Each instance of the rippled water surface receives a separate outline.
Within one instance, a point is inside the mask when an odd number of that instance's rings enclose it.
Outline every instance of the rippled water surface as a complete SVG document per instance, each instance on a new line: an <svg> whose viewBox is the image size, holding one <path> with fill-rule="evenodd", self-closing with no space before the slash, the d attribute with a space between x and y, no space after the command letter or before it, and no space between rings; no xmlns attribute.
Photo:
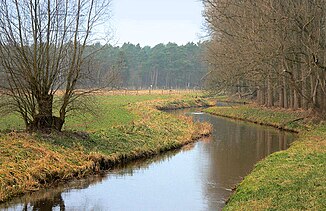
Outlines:
<svg viewBox="0 0 326 211"><path fill-rule="evenodd" d="M121 210L218 210L224 206L227 199L231 193L231 189L246 175L251 171L255 163L271 153L287 148L294 139L294 135L269 128L227 119L216 117L196 111L177 111L176 114L187 112L188 115L192 115L196 121L208 121L213 125L214 131L210 138L206 138L192 145L185 147L181 150L167 153L149 160L138 161L116 169L105 175L92 177L70 183L64 186L38 192L15 199L9 203L0 205L0 209L9 210Z"/></svg>

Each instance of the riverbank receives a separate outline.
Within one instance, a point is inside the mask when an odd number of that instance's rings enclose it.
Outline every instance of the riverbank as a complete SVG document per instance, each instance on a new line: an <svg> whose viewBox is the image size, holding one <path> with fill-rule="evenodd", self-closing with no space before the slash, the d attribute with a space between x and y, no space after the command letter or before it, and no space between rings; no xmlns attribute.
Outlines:
<svg viewBox="0 0 326 211"><path fill-rule="evenodd" d="M102 114L97 116L98 120L94 120L90 117L81 123L75 118L70 119L65 128L72 129L78 128L79 130L48 134L30 134L19 132L4 133L0 137L0 201L5 201L15 196L48 187L56 183L82 177L111 168L115 165L135 159L152 156L170 150L175 149L194 141L203 136L210 134L211 130L210 125L205 123L194 123L190 117L176 117L158 110L171 107L175 108L180 107L206 106L210 105L209 101L187 96L169 96L164 99L153 100L154 96L141 97L137 96L122 96L114 97L100 96ZM105 117L111 116L109 123Z"/></svg>
<svg viewBox="0 0 326 211"><path fill-rule="evenodd" d="M279 129L297 133L306 129L311 125L306 123L304 119L308 116L307 112L301 111L292 111L284 109L276 109L278 108L272 109L266 108L253 105L247 105L239 106L235 105L231 107L216 107L210 108L205 110L205 112L215 115L253 123L263 125L274 127Z"/></svg>
<svg viewBox="0 0 326 211"><path fill-rule="evenodd" d="M235 106L233 107L214 107L206 109L205 111L214 115L253 122L258 124L267 125L282 129L299 132L299 139L287 150L275 153L269 156L257 164L252 172L240 183L235 192L231 197L226 205L225 210L323 210L326 206L326 167L325 163L326 157L326 123L315 125L305 119L307 116L306 112L270 109L252 106Z"/></svg>

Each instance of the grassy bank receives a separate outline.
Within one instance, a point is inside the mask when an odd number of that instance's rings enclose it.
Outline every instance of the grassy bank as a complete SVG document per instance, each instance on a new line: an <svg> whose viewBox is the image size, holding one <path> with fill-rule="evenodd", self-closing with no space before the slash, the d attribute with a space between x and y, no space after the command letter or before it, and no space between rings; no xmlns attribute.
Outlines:
<svg viewBox="0 0 326 211"><path fill-rule="evenodd" d="M307 115L307 113L302 111L293 111L282 109L272 109L261 107L256 107L253 105L246 105L242 106L222 107L213 107L207 109L204 111L214 115L231 118L235 119L254 123L263 125L270 126L280 129L296 132L307 129L310 125L305 123L305 118Z"/></svg>
<svg viewBox="0 0 326 211"><path fill-rule="evenodd" d="M147 95L145 96L96 96L94 99L99 106L97 116L85 115L79 117L75 116L68 119L66 127L70 131L61 133L44 134L4 133L0 136L0 201L4 201L14 196L46 187L56 182L84 176L113 166L119 163L143 157L151 156L162 152L180 147L195 140L199 137L210 133L210 125L206 124L193 123L190 117L176 117L158 110L157 108L163 109L172 104L176 105L179 100L181 107L185 107L186 102L191 106L205 106L208 102L187 96L161 96Z"/></svg>
<svg viewBox="0 0 326 211"><path fill-rule="evenodd" d="M312 125L300 119L306 115L304 112L292 112L284 110L272 110L258 107L240 106L241 107L215 108L210 108L206 111L216 115L245 120L261 124L269 125L280 128L292 130L299 132L299 139L287 150L275 153L258 163L254 169L239 185L224 209L227 210L323 210L326 206L326 167L325 163L326 159L326 124Z"/></svg>

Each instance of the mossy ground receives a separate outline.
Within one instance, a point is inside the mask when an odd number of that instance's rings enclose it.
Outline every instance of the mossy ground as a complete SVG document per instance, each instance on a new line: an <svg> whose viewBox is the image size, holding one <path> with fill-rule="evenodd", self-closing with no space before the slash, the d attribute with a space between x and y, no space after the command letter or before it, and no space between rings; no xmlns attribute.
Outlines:
<svg viewBox="0 0 326 211"><path fill-rule="evenodd" d="M299 139L287 150L275 153L258 163L254 169L239 185L224 209L227 210L325 210L326 204L326 124L322 124L317 125L309 124L305 121L292 121L308 115L299 111L294 112L286 110L273 110L259 107L247 106L238 106L236 107L217 108L215 107L207 109L208 113L239 119L243 119L262 124L273 125L277 127L281 126L286 129L294 130L299 132Z"/></svg>
<svg viewBox="0 0 326 211"><path fill-rule="evenodd" d="M206 106L207 102L188 95L145 95L141 96L97 96L93 98L97 105L98 116L89 115L73 116L68 118L65 131L61 133L41 134L29 134L21 132L1 133L0 138L0 201L4 201L14 196L43 188L56 182L84 176L100 170L109 168L118 163L142 157L149 156L180 147L194 140L199 137L210 133L210 124L193 123L191 118L185 117L177 117L160 111L156 108L164 108L179 101L180 107L193 106ZM11 117L3 121L0 125L11 125L15 129L19 129L21 120ZM13 121L8 124L6 120Z"/></svg>

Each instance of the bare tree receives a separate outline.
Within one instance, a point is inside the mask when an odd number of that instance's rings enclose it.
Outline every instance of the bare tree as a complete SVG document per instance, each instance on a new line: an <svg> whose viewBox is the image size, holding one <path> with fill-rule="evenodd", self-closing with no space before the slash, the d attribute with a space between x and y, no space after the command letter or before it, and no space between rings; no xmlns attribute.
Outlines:
<svg viewBox="0 0 326 211"><path fill-rule="evenodd" d="M211 39L208 44L207 59L211 68L210 72L212 76L208 78L211 85L218 83L220 87L232 93L237 92L240 96L249 91L254 94L258 102L269 107L274 106L296 109L312 109L321 117L326 118L326 53L326 30L325 26L326 16L326 0L311 1L307 0L263 0L259 1L249 0L240 1L236 0L203 0L206 9L205 15L211 35ZM258 92L252 92L255 88Z"/></svg>
<svg viewBox="0 0 326 211"><path fill-rule="evenodd" d="M100 36L96 31L101 31L100 24L108 21L110 0L28 0L24 1L14 0L1 0L0 5L0 49L1 81L0 85L1 103L1 108L20 113L28 130L39 130L50 129L61 130L68 112L77 107L74 104L79 97L85 95L85 92L78 90L78 84L82 76L82 71L87 65L92 52L85 52L88 43ZM58 105L55 109L59 112L57 117L54 113L54 105Z"/></svg>

